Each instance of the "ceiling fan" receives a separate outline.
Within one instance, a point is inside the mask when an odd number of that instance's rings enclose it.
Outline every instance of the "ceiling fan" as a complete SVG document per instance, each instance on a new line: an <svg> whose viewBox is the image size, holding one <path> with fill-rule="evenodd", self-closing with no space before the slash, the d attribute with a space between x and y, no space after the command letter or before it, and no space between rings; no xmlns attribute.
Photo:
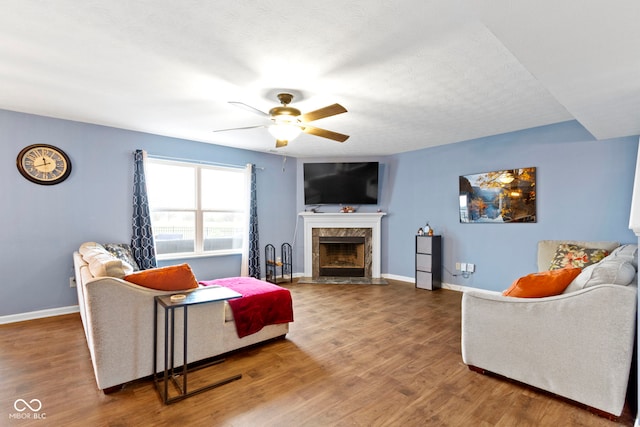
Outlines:
<svg viewBox="0 0 640 427"><path fill-rule="evenodd" d="M212 132L221 132L234 130L249 129L264 127L268 127L269 132L276 138L276 148L288 146L288 142L294 139L302 132L329 139L340 142L346 141L350 136L309 125L308 123L313 121L347 112L345 108L339 104L334 104L303 114L297 109L289 106L294 96L289 93L280 93L276 96L282 105L273 108L267 113L241 102L231 101L229 103L269 119L273 123L269 124L216 130Z"/></svg>

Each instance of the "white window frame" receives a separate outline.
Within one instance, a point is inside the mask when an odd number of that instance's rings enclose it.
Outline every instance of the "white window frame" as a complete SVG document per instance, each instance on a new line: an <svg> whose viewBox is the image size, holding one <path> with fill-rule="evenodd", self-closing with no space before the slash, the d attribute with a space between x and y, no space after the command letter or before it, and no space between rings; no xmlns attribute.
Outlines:
<svg viewBox="0 0 640 427"><path fill-rule="evenodd" d="M154 207L149 199L151 217L154 212L194 212L195 216L195 231L194 242L195 250L192 252L177 252L173 253L155 254L158 260L184 259L193 258L218 256L234 254L242 254L247 238L247 219L249 214L248 209L250 195L248 191L245 195L245 201L242 203L243 209L239 210L215 210L202 208L202 196L201 192L202 170L217 170L242 175L243 179L246 180L246 173L244 169L239 167L225 166L204 163L148 157L146 160L147 164L159 164L193 168L195 172L195 182L196 204L195 208L180 208ZM204 215L209 212L231 212L243 214L243 220L242 239L240 247L232 249L204 250ZM147 186L149 186L149 179L147 176ZM244 188L249 189L245 184ZM154 238L156 234L154 231Z"/></svg>

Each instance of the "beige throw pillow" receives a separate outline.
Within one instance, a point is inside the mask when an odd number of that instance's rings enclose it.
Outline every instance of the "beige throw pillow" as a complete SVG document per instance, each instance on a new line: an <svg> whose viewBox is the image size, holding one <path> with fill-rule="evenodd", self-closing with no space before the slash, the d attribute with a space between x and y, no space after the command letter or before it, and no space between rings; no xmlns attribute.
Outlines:
<svg viewBox="0 0 640 427"><path fill-rule="evenodd" d="M133 272L133 267L127 263L115 257L111 254L101 245L95 242L86 242L80 246L79 251L84 261L88 264L89 270L94 277L109 277L124 278L124 276Z"/></svg>

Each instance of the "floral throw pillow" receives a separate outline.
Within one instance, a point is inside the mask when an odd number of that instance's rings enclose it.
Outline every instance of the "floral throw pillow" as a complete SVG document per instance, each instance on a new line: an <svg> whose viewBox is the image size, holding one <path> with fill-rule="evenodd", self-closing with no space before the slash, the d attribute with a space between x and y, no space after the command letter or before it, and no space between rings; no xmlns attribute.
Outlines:
<svg viewBox="0 0 640 427"><path fill-rule="evenodd" d="M587 248L572 244L559 244L553 259L550 265L549 270L561 269L567 267L576 267L583 268L596 263L600 261L609 254L608 250Z"/></svg>
<svg viewBox="0 0 640 427"><path fill-rule="evenodd" d="M133 267L133 271L139 271L140 269L132 253L131 248L129 244L121 243L117 244L113 243L102 244L104 248L115 257L129 264Z"/></svg>

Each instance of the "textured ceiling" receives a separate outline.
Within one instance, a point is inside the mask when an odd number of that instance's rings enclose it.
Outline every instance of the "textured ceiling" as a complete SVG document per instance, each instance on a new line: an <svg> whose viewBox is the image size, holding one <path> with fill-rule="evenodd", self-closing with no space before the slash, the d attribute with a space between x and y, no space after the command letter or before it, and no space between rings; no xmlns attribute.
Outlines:
<svg viewBox="0 0 640 427"><path fill-rule="evenodd" d="M640 134L640 1L581 0L517 2L507 0L429 1L412 0L325 1L241 0L228 1L160 0L59 0L53 1L7 0L0 15L0 108L298 157L386 155L576 119L598 139ZM305 112L338 102L350 111L312 124L352 136L344 144L304 134L284 148L275 150L273 139L264 128L213 133L217 129L263 124L265 119L227 103L238 100L266 112L278 103L274 95L281 89L290 89L298 95L291 105Z"/></svg>

